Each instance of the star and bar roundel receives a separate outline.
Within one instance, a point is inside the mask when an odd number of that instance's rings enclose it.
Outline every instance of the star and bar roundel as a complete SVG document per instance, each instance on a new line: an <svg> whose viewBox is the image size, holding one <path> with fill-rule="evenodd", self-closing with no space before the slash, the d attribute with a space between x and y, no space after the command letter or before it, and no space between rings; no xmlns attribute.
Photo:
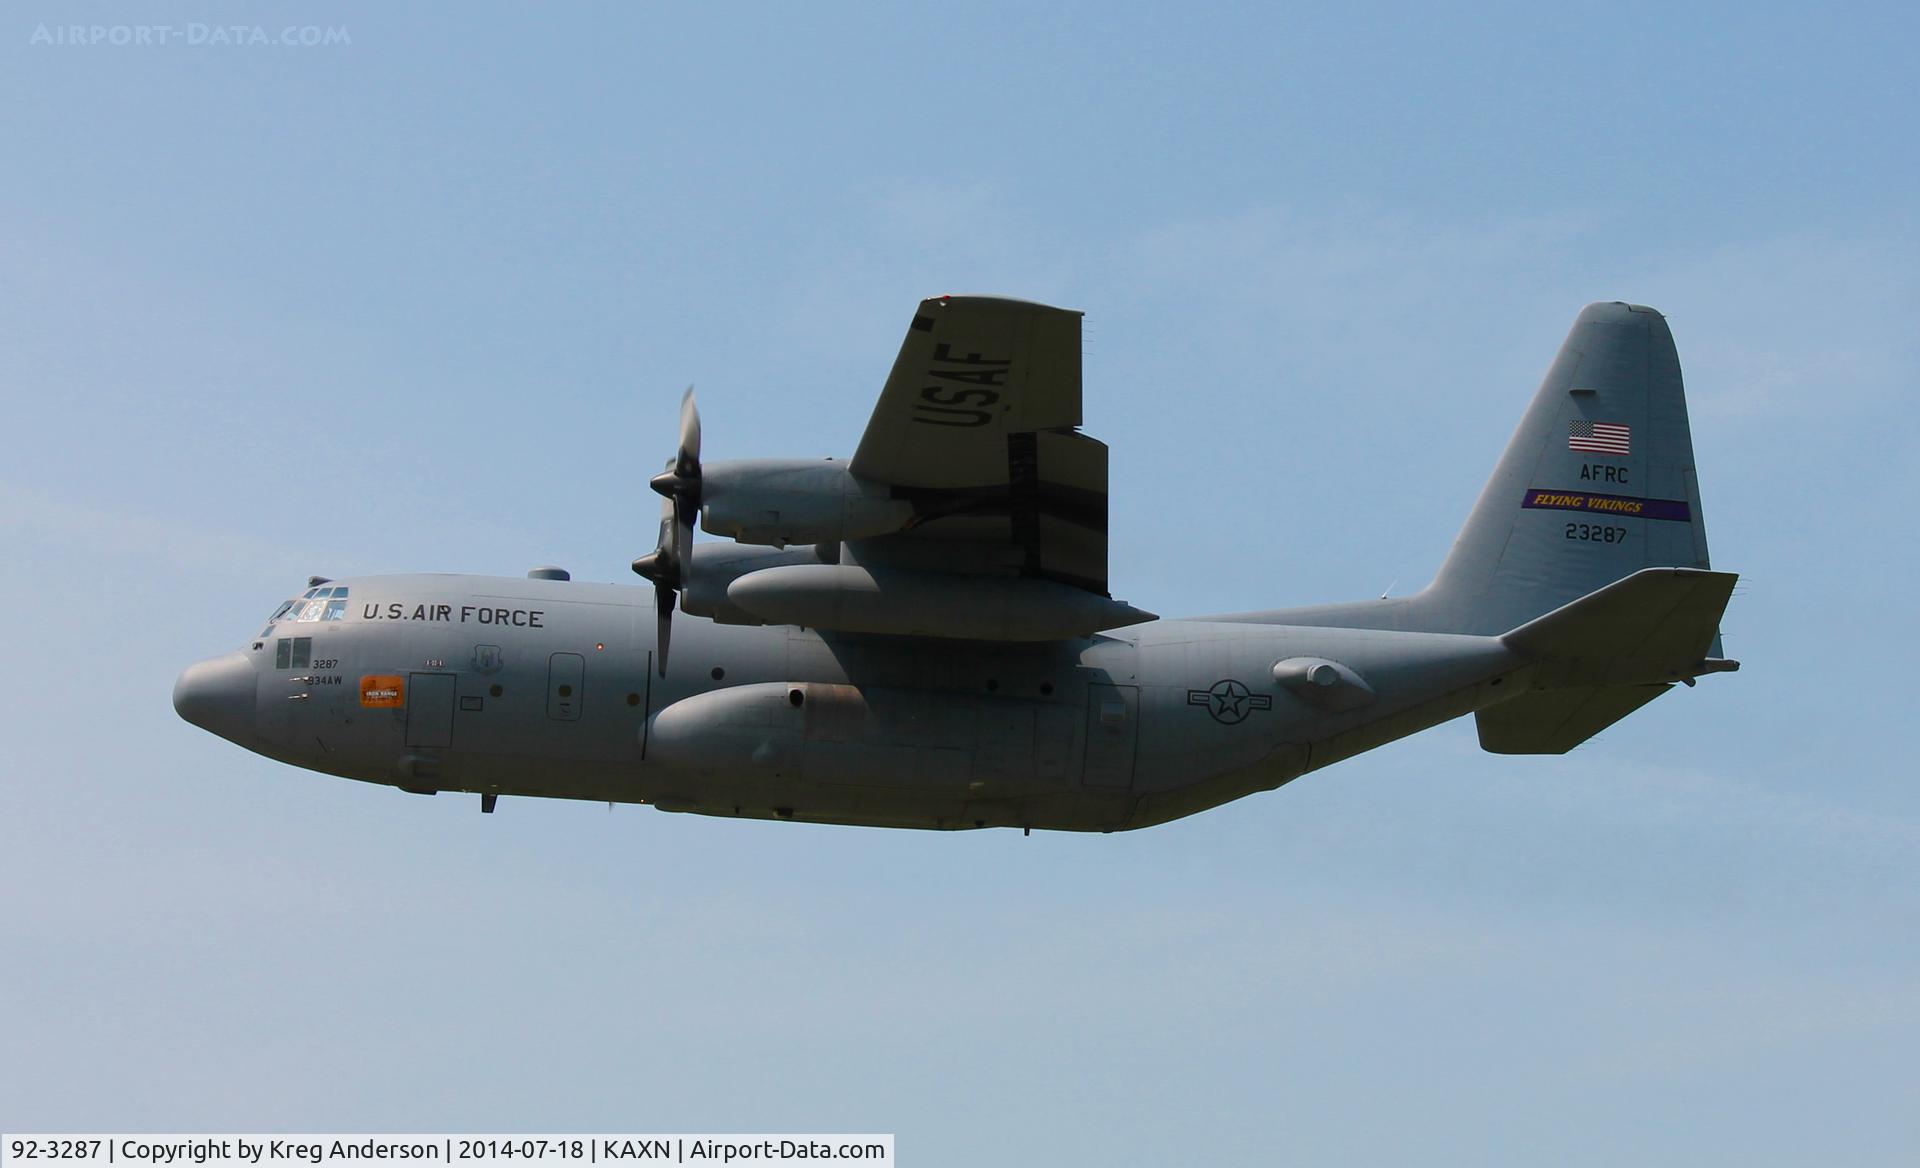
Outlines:
<svg viewBox="0 0 1920 1168"><path fill-rule="evenodd" d="M1253 694L1243 683L1234 679L1222 679L1206 690L1193 689L1187 690L1187 704L1207 707L1210 717L1223 724L1232 725L1241 722L1253 711L1263 711L1272 709L1272 698L1268 695Z"/></svg>

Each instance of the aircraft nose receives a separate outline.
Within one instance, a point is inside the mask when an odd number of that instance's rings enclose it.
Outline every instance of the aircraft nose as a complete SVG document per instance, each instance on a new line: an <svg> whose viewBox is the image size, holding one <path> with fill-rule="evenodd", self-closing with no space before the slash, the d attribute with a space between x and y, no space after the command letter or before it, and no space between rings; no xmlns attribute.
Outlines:
<svg viewBox="0 0 1920 1168"><path fill-rule="evenodd" d="M176 681L172 697L176 712L186 721L229 740L243 742L253 737L256 687L255 669L244 654L236 652L196 663L184 671Z"/></svg>

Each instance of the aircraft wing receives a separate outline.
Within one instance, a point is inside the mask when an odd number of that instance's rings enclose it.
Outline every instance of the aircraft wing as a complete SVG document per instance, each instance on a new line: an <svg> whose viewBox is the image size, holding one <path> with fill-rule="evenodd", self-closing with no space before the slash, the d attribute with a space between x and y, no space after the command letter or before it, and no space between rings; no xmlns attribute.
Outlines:
<svg viewBox="0 0 1920 1168"><path fill-rule="evenodd" d="M959 573L1048 579L1107 596L1107 448L1077 431L1081 415L1081 313L1019 300L972 296L947 296L921 301L850 467L855 476L888 486L894 496L912 502L917 517L906 532L855 542L859 562Z"/></svg>

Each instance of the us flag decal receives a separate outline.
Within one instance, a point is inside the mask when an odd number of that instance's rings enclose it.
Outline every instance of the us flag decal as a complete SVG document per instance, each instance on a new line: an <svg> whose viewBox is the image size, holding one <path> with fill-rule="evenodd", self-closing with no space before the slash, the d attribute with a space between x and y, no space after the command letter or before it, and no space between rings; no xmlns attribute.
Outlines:
<svg viewBox="0 0 1920 1168"><path fill-rule="evenodd" d="M1570 451L1608 454L1625 456L1630 454L1630 427L1625 424L1579 420L1569 422L1569 435L1568 444Z"/></svg>

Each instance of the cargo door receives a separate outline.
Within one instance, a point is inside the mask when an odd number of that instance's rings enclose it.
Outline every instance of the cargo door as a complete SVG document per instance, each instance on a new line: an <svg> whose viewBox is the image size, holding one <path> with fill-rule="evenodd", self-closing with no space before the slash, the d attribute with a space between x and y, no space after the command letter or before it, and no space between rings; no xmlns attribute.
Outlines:
<svg viewBox="0 0 1920 1168"><path fill-rule="evenodd" d="M456 678L454 674L436 673L410 673L406 688L407 715L405 743L409 747L445 748L450 746L455 704Z"/></svg>
<svg viewBox="0 0 1920 1168"><path fill-rule="evenodd" d="M1138 721L1138 691L1136 686L1095 683L1088 686L1083 782L1089 787L1125 789L1132 784Z"/></svg>

